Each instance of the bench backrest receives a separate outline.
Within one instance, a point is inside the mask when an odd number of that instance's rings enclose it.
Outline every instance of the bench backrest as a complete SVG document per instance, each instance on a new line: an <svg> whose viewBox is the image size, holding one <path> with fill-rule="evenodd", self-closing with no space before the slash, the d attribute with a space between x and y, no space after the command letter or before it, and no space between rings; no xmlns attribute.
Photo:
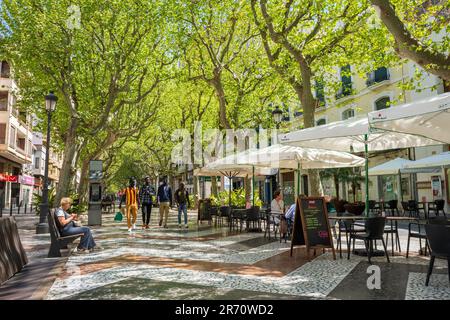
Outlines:
<svg viewBox="0 0 450 320"><path fill-rule="evenodd" d="M57 239L61 237L61 235L60 231L58 227L59 223L56 221L55 216L55 210L50 210L49 214L48 215L49 231L53 233Z"/></svg>

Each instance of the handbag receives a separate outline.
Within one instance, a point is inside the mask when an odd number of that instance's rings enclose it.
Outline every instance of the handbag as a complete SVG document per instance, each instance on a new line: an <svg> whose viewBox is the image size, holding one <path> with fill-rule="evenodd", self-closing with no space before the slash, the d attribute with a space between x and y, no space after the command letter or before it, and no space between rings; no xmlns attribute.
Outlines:
<svg viewBox="0 0 450 320"><path fill-rule="evenodd" d="M121 212L117 212L114 218L114 221L121 221L123 220L123 216Z"/></svg>

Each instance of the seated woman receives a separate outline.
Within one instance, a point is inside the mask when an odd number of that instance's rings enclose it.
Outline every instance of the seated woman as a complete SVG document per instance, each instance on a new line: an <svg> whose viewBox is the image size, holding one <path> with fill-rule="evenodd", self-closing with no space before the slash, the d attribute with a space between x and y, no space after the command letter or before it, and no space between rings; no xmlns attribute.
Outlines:
<svg viewBox="0 0 450 320"><path fill-rule="evenodd" d="M83 235L81 238L80 243L77 249L77 252L82 253L89 253L89 250L100 250L101 248L97 246L92 236L91 230L87 227L77 227L74 225L74 221L77 221L77 214L70 214L67 212L70 208L72 204L72 200L69 198L62 198L60 204L60 208L57 209L55 213L58 219L59 223L61 227L61 236L68 236L83 233Z"/></svg>
<svg viewBox="0 0 450 320"><path fill-rule="evenodd" d="M284 212L284 205L283 196L280 190L278 190L274 192L274 198L271 203L271 214L274 220L275 225L278 225L280 221L280 215L285 213Z"/></svg>

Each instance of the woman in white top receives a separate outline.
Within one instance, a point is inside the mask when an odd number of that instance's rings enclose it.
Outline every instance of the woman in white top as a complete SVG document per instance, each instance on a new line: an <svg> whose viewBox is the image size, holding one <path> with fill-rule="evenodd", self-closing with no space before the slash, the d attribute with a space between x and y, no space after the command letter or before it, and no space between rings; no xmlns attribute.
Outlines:
<svg viewBox="0 0 450 320"><path fill-rule="evenodd" d="M284 214L284 204L283 197L281 191L277 190L274 194L274 198L271 203L271 214L274 218L275 224L278 224L280 220L279 216L281 215L279 214Z"/></svg>

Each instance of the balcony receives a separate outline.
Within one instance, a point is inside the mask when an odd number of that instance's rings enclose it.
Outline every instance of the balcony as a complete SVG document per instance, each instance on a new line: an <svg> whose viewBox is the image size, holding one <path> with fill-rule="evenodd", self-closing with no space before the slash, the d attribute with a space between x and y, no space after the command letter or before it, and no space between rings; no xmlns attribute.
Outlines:
<svg viewBox="0 0 450 320"><path fill-rule="evenodd" d="M368 74L368 78L366 81L367 88L368 87L373 86L384 81L390 80L390 75L387 68L383 67L376 69L375 71Z"/></svg>
<svg viewBox="0 0 450 320"><path fill-rule="evenodd" d="M353 92L351 82L350 84L346 84L342 86L338 92L336 93L335 98L337 100L353 95Z"/></svg>

